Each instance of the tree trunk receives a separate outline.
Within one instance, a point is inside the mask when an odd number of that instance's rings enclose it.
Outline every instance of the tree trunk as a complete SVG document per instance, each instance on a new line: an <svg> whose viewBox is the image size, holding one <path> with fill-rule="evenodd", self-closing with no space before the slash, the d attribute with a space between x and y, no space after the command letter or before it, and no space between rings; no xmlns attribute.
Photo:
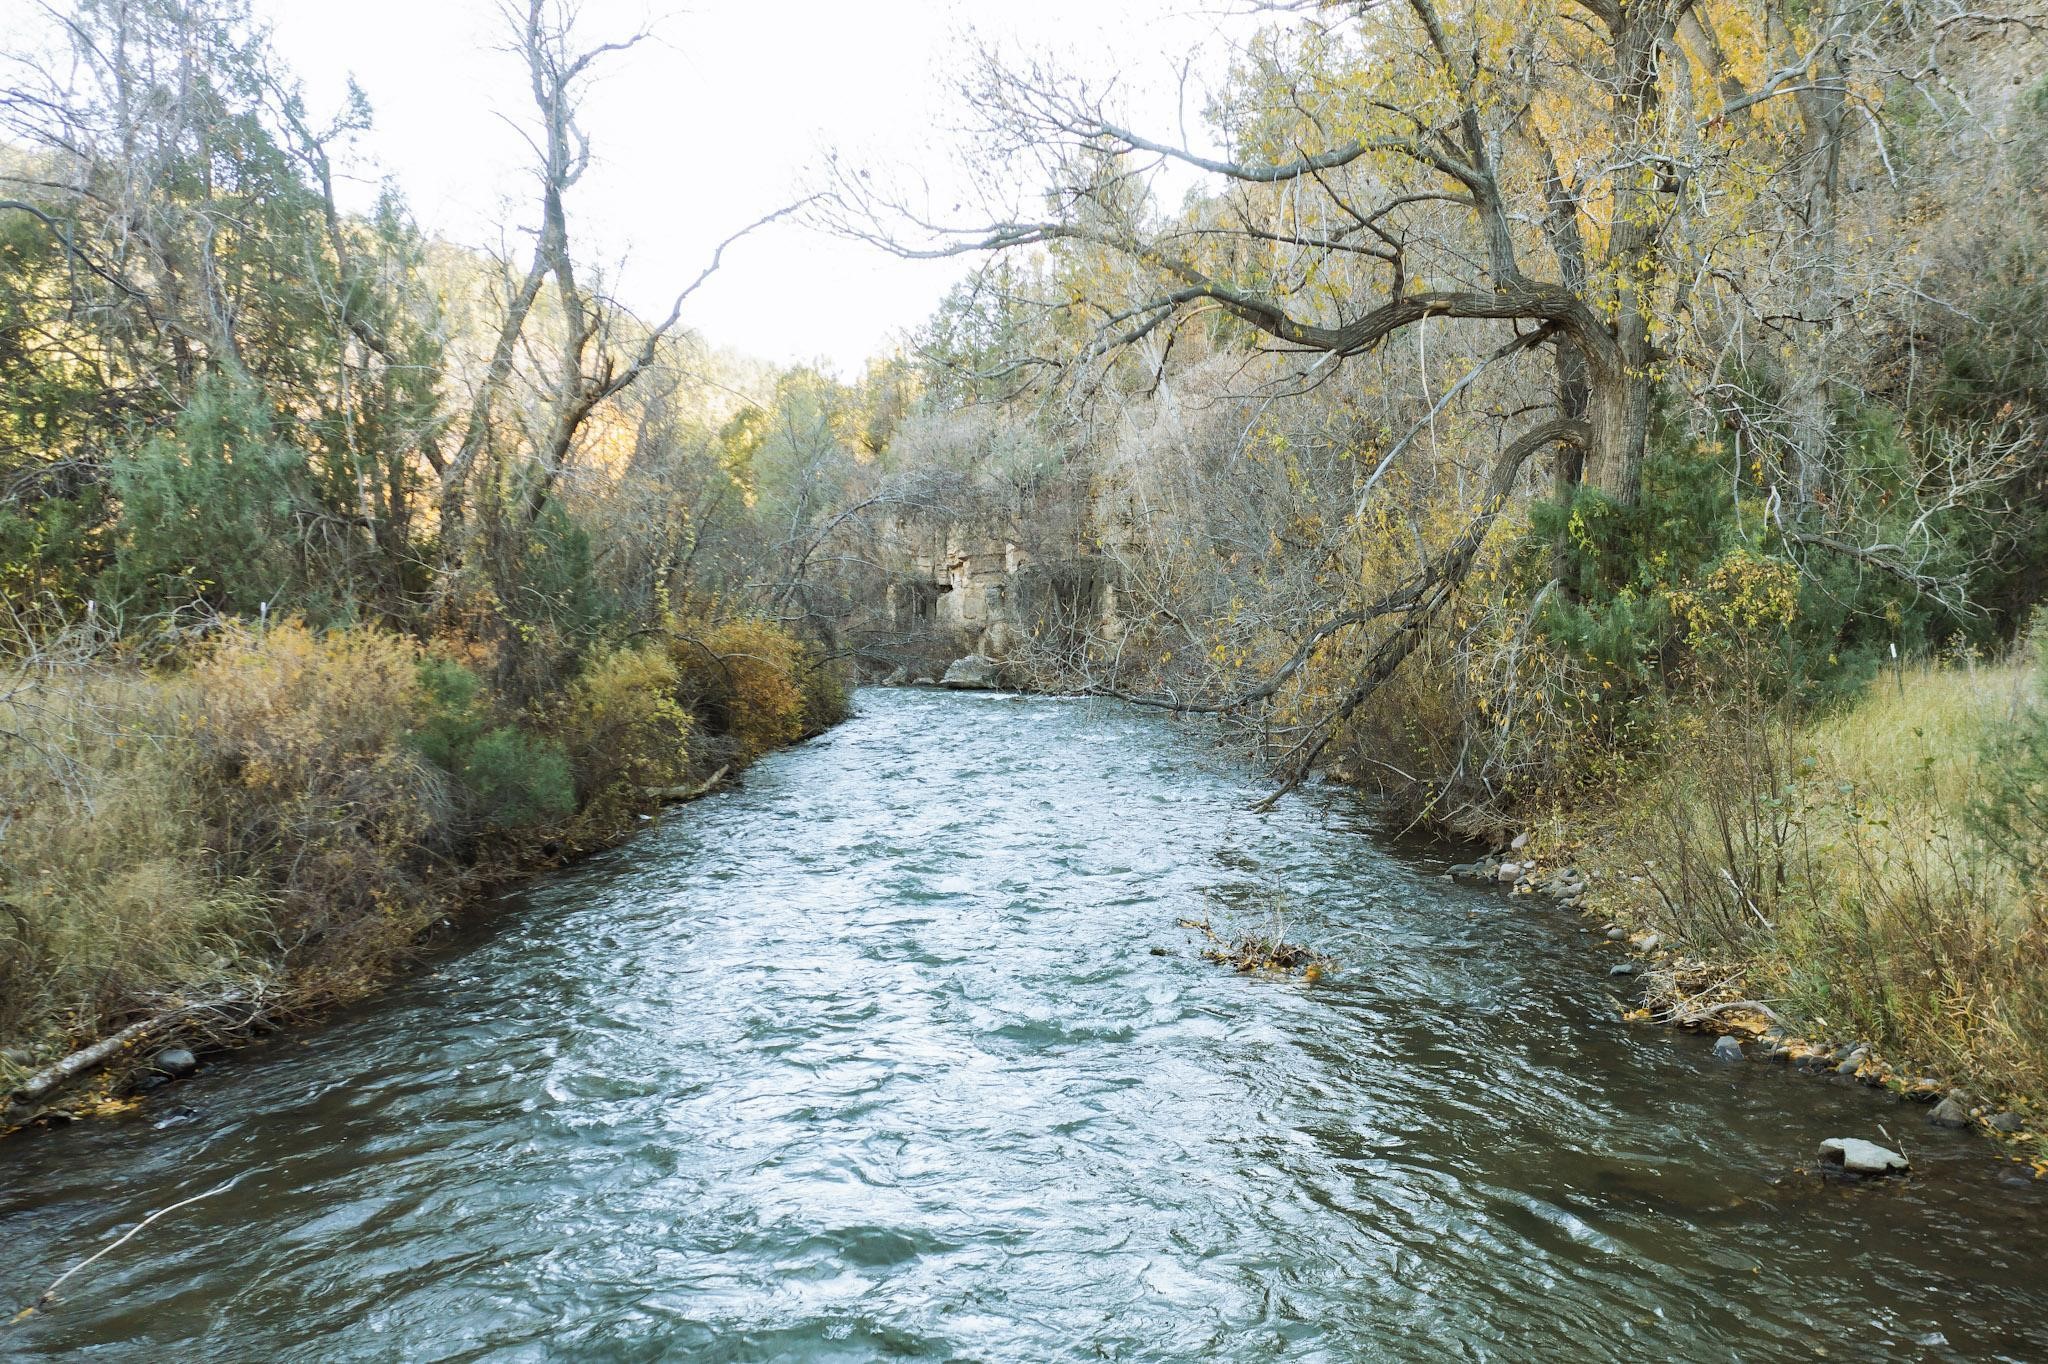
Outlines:
<svg viewBox="0 0 2048 1364"><path fill-rule="evenodd" d="M1590 433L1585 463L1585 482L1620 505L1633 506L1639 498L1643 463L1647 448L1652 401L1652 381L1643 375L1645 367L1629 366L1620 374L1593 372L1587 409L1587 421Z"/></svg>

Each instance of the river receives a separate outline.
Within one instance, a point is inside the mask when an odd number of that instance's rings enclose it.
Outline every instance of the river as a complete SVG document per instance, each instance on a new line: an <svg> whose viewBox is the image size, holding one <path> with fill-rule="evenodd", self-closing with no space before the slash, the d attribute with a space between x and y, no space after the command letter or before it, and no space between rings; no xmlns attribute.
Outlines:
<svg viewBox="0 0 2048 1364"><path fill-rule="evenodd" d="M1703 1039L1614 1022L1603 948L1568 911L1440 879L1444 859L1391 850L1346 795L1311 790L1254 814L1260 778L1164 719L1109 704L869 689L840 730L757 764L740 788L683 808L633 841L505 898L480 929L373 1002L315 1029L284 1035L153 1097L142 1113L0 1144L0 1301L16 1306L150 1211L232 1180L231 1188L165 1217L67 1283L60 1303L0 1335L0 1354L143 1360L1246 1360L2048 1358L2048 1195L1980 1139L1931 1129L1920 1108L1765 1065L1717 1063ZM1339 964L1321 982L1245 977L1202 959L1182 916L1255 924L1275 913ZM1911 1178L1849 1187L1807 1173L1821 1138L1890 1131L1913 1156Z"/></svg>

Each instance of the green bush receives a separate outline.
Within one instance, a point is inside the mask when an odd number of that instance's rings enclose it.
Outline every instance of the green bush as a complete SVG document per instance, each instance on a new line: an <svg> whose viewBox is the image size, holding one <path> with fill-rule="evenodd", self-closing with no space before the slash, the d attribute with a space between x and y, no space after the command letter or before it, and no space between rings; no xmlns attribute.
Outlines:
<svg viewBox="0 0 2048 1364"><path fill-rule="evenodd" d="M572 814L577 810L576 789L568 760L559 745L497 721L477 675L462 663L429 653L417 664L418 708L409 736L415 750L455 779L473 825L494 831L528 827Z"/></svg>
<svg viewBox="0 0 2048 1364"><path fill-rule="evenodd" d="M569 764L558 746L508 725L482 732L463 752L458 776L484 824L498 830L527 827L575 813L576 807L575 783Z"/></svg>
<svg viewBox="0 0 2048 1364"><path fill-rule="evenodd" d="M114 566L99 587L103 596L145 616L203 601L225 612L255 617L262 602L287 601L317 620L333 618L341 609L332 592L343 585L334 575L310 572L294 513L311 506L306 453L277 438L264 394L252 384L208 377L172 427L113 464L112 481L120 513Z"/></svg>
<svg viewBox="0 0 2048 1364"><path fill-rule="evenodd" d="M420 692L420 711L410 737L417 750L444 770L454 774L462 766L462 756L486 727L486 719L477 704L482 682L471 669L451 659L430 653L422 658L417 669Z"/></svg>
<svg viewBox="0 0 2048 1364"><path fill-rule="evenodd" d="M1539 633L1587 665L1603 684L1598 700L1612 735L1625 714L1678 692L1711 694L1730 687L1791 695L1810 706L1854 697L1886 659L1922 655L1954 639L1982 641L1987 627L1981 617L1958 615L1919 589L1847 555L1786 535L1792 511L1766 512L1770 490L1759 465L1742 468L1731 442L1689 439L1674 429L1659 429L1647 460L1638 503L1626 507L1585 487L1567 502L1536 502L1516 571L1531 593L1545 577L1557 582L1536 620ZM1907 544L1921 451L1908 435L1903 414L1879 403L1841 410L1836 417L1856 479L1831 514L1808 508L1807 517L1837 517L1807 528L1819 535ZM1936 550L1928 572L1965 560L1951 549L1974 536L1965 509L1927 522ZM1750 620L1741 602L1759 599L1760 574L1797 561L1796 601L1788 611L1774 582L1768 619ZM1702 611L1726 617L1704 630Z"/></svg>

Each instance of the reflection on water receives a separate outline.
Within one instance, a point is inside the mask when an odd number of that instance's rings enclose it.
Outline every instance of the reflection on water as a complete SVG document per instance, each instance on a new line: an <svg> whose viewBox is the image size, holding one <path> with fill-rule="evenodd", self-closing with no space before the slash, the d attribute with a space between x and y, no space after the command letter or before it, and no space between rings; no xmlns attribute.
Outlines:
<svg viewBox="0 0 2048 1364"><path fill-rule="evenodd" d="M1868 1091L1713 1061L1701 1040L1613 1024L1600 963L1568 913L1453 885L1375 845L1341 799L1294 798L1255 814L1256 775L1205 754L1199 735L1108 705L870 690L844 729L762 763L733 791L505 903L491 930L359 1013L176 1086L139 1119L17 1139L0 1148L0 1290L22 1300L147 1211L239 1174L235 1188L165 1219L73 1281L63 1305L0 1336L0 1350L131 1359L1072 1359L2048 1357L2047 1190L2008 1187L1986 1147ZM1217 902L1257 916L1275 904L1342 969L1318 984L1248 980L1204 962L1175 920ZM1802 1174L1823 1136L1880 1134L1881 1123L1911 1148L1912 1180L1856 1188Z"/></svg>

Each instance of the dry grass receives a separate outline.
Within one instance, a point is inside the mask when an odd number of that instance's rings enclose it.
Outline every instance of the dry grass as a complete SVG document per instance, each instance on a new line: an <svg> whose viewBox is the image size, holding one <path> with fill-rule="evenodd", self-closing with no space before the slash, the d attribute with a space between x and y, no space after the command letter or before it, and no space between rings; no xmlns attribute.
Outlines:
<svg viewBox="0 0 2048 1364"><path fill-rule="evenodd" d="M289 621L258 631L230 628L181 667L149 672L90 653L0 674L0 1093L32 1067L169 1004L239 991L276 1011L310 1009L366 990L467 894L483 869L508 873L561 849L613 841L692 774L692 737L714 708L744 760L837 718L831 677L792 636L773 625L740 621L708 630L714 649L694 647L688 670L659 645L594 654L553 706L521 712L483 695L453 720L422 680L424 653L412 640L370 629L316 633ZM426 731L455 723L474 751L508 733L520 739L509 751L552 759L576 788L563 807L499 819L479 782L502 775L466 757L432 757Z"/></svg>
<svg viewBox="0 0 2048 1364"><path fill-rule="evenodd" d="M38 1055L64 1048L66 1038L178 989L204 991L244 980L252 969L246 947L265 920L256 888L225 873L207 847L204 797L189 778L189 752L161 689L132 674L111 676L83 668L48 668L9 676L0 708L0 827L0 1034Z"/></svg>
<svg viewBox="0 0 2048 1364"><path fill-rule="evenodd" d="M1997 665L1915 666L1885 674L1856 705L1794 728L1773 714L1723 715L1674 741L1668 765L1624 820L1603 908L1658 929L1697 955L1741 970L1751 995L1767 998L1809 1035L1873 1042L1903 1068L1934 1071L2011 1102L2048 1111L2048 895L2026 869L1976 836L1968 810L1984 789L1986 741L2034 695L2029 668L2016 662Z"/></svg>
<svg viewBox="0 0 2048 1364"><path fill-rule="evenodd" d="M1936 808L1958 811L1977 790L1979 752L1989 726L2010 720L2029 701L2031 670L2017 662L1947 666L1920 664L1893 670L1878 679L1857 704L1807 727L1803 741L1822 773L1866 790L1885 792Z"/></svg>

